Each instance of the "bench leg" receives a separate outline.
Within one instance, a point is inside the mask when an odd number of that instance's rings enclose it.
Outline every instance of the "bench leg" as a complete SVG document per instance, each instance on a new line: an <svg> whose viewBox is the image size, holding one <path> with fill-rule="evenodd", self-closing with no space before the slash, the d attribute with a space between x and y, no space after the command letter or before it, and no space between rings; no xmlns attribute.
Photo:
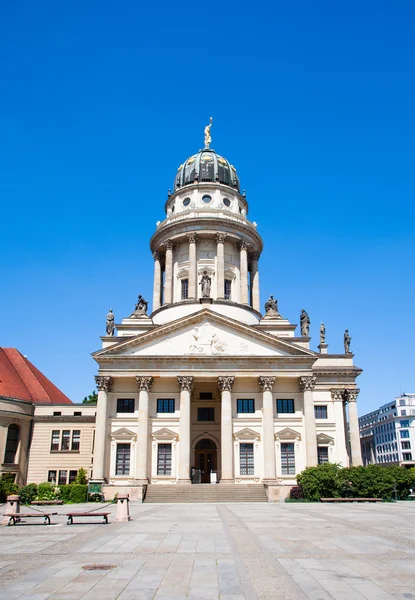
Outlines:
<svg viewBox="0 0 415 600"><path fill-rule="evenodd" d="M10 517L8 522L8 526L15 525L16 523L15 519L14 517Z"/></svg>
<svg viewBox="0 0 415 600"><path fill-rule="evenodd" d="M73 519L70 515L67 520L67 525L69 525L73 524Z"/></svg>
<svg viewBox="0 0 415 600"><path fill-rule="evenodd" d="M108 520L107 515L104 515L104 519L103 524L108 524Z"/></svg>
<svg viewBox="0 0 415 600"><path fill-rule="evenodd" d="M50 518L49 516L45 516L44 523L46 525L50 525Z"/></svg>

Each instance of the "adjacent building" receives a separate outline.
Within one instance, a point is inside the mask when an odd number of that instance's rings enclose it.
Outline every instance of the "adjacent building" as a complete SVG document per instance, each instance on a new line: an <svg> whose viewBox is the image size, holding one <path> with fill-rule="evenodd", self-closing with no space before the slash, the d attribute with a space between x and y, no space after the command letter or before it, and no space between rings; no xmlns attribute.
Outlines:
<svg viewBox="0 0 415 600"><path fill-rule="evenodd" d="M359 425L361 441L362 458L364 464L399 465L409 467L415 466L415 454L414 450L415 438L415 394L402 394L393 401L383 405L378 409L359 418Z"/></svg>

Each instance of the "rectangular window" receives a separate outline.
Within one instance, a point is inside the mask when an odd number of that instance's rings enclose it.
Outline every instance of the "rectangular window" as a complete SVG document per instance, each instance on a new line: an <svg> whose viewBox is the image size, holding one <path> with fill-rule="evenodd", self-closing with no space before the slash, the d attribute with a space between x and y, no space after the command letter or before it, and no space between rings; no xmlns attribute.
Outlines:
<svg viewBox="0 0 415 600"><path fill-rule="evenodd" d="M74 416L82 416L82 412L80 411L74 411Z"/></svg>
<svg viewBox="0 0 415 600"><path fill-rule="evenodd" d="M254 399L237 399L237 413L254 413L255 411L255 404Z"/></svg>
<svg viewBox="0 0 415 600"><path fill-rule="evenodd" d="M405 428L410 426L410 421L408 420L401 420L400 423L401 428Z"/></svg>
<svg viewBox="0 0 415 600"><path fill-rule="evenodd" d="M80 449L80 437L81 433L80 430L73 430L72 435L72 450L75 451L79 451Z"/></svg>
<svg viewBox="0 0 415 600"><path fill-rule="evenodd" d="M212 392L200 392L199 399L202 400L212 400Z"/></svg>
<svg viewBox="0 0 415 600"><path fill-rule="evenodd" d="M53 416L60 416L62 415L61 411L54 411L53 414Z"/></svg>
<svg viewBox="0 0 415 600"><path fill-rule="evenodd" d="M116 475L129 475L130 471L130 457L131 445L127 443L121 443L117 444L116 455Z"/></svg>
<svg viewBox="0 0 415 600"><path fill-rule="evenodd" d="M403 460L406 461L412 461L412 454L410 453L403 453Z"/></svg>
<svg viewBox="0 0 415 600"><path fill-rule="evenodd" d="M327 405L318 405L314 407L315 414L315 418L318 419L327 419Z"/></svg>
<svg viewBox="0 0 415 600"><path fill-rule="evenodd" d="M254 454L253 443L240 443L240 475L254 475Z"/></svg>
<svg viewBox="0 0 415 600"><path fill-rule="evenodd" d="M402 449L411 449L411 443L408 441L404 441L406 442L401 442Z"/></svg>
<svg viewBox="0 0 415 600"><path fill-rule="evenodd" d="M132 398L118 398L117 401L117 413L134 413L135 405L135 400Z"/></svg>
<svg viewBox="0 0 415 600"><path fill-rule="evenodd" d="M75 470L70 470L69 473L69 484L74 483L76 479L77 473L77 471Z"/></svg>
<svg viewBox="0 0 415 600"><path fill-rule="evenodd" d="M160 398L162 399L157 399L157 413L174 413L175 411L175 399L170 399Z"/></svg>
<svg viewBox="0 0 415 600"><path fill-rule="evenodd" d="M185 279L181 280L181 299L183 300L188 299L188 279Z"/></svg>
<svg viewBox="0 0 415 600"><path fill-rule="evenodd" d="M63 430L62 433L61 447L61 451L68 451L70 448L70 430Z"/></svg>
<svg viewBox="0 0 415 600"><path fill-rule="evenodd" d="M214 408L212 407L199 407L198 410L198 421L214 421Z"/></svg>
<svg viewBox="0 0 415 600"><path fill-rule="evenodd" d="M48 473L48 482L51 482L56 483L57 479L57 471L55 470L49 470Z"/></svg>
<svg viewBox="0 0 415 600"><path fill-rule="evenodd" d="M52 431L51 446L51 451L59 451L60 435L60 431L58 430L54 430Z"/></svg>
<svg viewBox="0 0 415 600"><path fill-rule="evenodd" d="M61 485L65 485L67 482L67 470L61 470L59 471L59 475L58 484Z"/></svg>
<svg viewBox="0 0 415 600"><path fill-rule="evenodd" d="M225 300L231 300L231 288L232 284L231 280L229 280L225 279L224 284L224 296Z"/></svg>
<svg viewBox="0 0 415 600"><path fill-rule="evenodd" d="M157 467L157 475L171 475L172 452L171 447L172 449L172 444L158 444Z"/></svg>
<svg viewBox="0 0 415 600"><path fill-rule="evenodd" d="M401 401L400 399L400 406L405 406L406 404L406 400L402 399Z"/></svg>
<svg viewBox="0 0 415 600"><path fill-rule="evenodd" d="M406 416L407 412L406 414L406 410L402 410L401 412L401 416Z"/></svg>
<svg viewBox="0 0 415 600"><path fill-rule="evenodd" d="M322 464L327 463L329 462L328 457L328 447L327 447L322 446L317 448L318 460L318 464Z"/></svg>
<svg viewBox="0 0 415 600"><path fill-rule="evenodd" d="M294 400L292 399L277 399L277 413L293 413L295 412L294 407Z"/></svg>
<svg viewBox="0 0 415 600"><path fill-rule="evenodd" d="M401 430L400 433L400 437L403 438L408 438L410 437L410 433L409 430Z"/></svg>
<svg viewBox="0 0 415 600"><path fill-rule="evenodd" d="M295 475L295 460L294 447L294 443L281 443L281 469L283 475Z"/></svg>

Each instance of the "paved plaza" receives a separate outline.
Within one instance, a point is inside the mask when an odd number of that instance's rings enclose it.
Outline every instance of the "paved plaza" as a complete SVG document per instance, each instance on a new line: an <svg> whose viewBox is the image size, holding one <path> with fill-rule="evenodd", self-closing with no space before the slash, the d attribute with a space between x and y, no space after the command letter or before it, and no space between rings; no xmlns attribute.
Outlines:
<svg viewBox="0 0 415 600"><path fill-rule="evenodd" d="M276 504L175 504L141 505L131 503L132 523L114 523L115 506L111 506L110 525L86 524L66 526L65 507L56 508L62 514L52 518L57 525L45 526L32 523L0 528L0 600L116 600L281 600L309 599L314 600L415 600L415 550L414 527L415 503L368 505ZM102 566L104 570L85 570L87 565Z"/></svg>

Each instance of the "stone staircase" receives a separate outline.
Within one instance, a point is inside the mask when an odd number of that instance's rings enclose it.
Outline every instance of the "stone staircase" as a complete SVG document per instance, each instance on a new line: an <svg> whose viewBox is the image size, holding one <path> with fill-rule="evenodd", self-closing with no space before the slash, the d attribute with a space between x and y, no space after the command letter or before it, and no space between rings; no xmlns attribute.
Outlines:
<svg viewBox="0 0 415 600"><path fill-rule="evenodd" d="M242 502L268 502L265 487L261 484L164 484L149 484L147 488L145 503L209 503Z"/></svg>

